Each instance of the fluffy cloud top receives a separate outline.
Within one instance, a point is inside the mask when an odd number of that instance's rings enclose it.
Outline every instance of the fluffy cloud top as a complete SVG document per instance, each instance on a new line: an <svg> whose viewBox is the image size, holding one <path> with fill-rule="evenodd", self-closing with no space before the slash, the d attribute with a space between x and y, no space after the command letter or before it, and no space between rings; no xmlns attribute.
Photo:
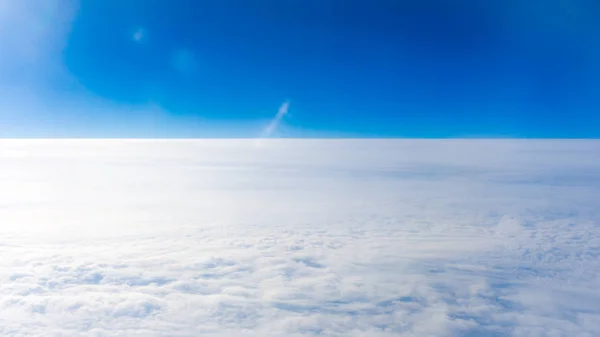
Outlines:
<svg viewBox="0 0 600 337"><path fill-rule="evenodd" d="M267 140L258 148L250 141L1 140L0 147L0 335L7 336L527 336L600 336L600 258L600 211L596 208L600 195L599 141L365 141Z"/></svg>

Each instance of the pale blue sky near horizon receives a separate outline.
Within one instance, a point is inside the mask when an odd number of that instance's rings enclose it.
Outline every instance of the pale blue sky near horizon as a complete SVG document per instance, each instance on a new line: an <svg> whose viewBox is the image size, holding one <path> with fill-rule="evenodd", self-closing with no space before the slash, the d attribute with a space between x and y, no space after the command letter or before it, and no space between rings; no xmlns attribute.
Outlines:
<svg viewBox="0 0 600 337"><path fill-rule="evenodd" d="M432 138L600 138L600 3L591 0L505 1L501 2L425 0L331 1L243 1L141 0L119 1L36 0L14 1L0 0L0 137L123 138L381 137Z"/></svg>

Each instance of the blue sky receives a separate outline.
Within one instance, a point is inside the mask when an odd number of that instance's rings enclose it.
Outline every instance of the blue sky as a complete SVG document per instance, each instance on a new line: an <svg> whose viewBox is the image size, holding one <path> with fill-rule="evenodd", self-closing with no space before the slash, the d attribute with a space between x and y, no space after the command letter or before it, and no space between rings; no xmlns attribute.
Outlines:
<svg viewBox="0 0 600 337"><path fill-rule="evenodd" d="M255 137L263 134L282 104L289 101L289 108L270 136L297 137L565 137L600 137L600 4L593 0L474 1L414 0L343 1L239 0L216 1L171 0L86 1L58 0L0 1L0 137Z"/></svg>

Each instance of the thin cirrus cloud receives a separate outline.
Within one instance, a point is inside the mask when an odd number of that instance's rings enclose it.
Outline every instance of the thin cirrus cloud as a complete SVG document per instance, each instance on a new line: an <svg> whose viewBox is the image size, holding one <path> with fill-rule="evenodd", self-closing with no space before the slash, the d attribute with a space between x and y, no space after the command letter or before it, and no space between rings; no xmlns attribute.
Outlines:
<svg viewBox="0 0 600 337"><path fill-rule="evenodd" d="M408 140L264 140L272 145L252 152L252 140L161 141L154 140L0 141L0 202L0 329L5 336L55 335L248 336L592 336L600 334L599 259L599 235L600 163L596 157L599 141L477 140L420 141Z"/></svg>
<svg viewBox="0 0 600 337"><path fill-rule="evenodd" d="M262 131L260 138L267 138L275 133L282 120L288 113L289 105L289 101L284 101L281 105L273 118Z"/></svg>

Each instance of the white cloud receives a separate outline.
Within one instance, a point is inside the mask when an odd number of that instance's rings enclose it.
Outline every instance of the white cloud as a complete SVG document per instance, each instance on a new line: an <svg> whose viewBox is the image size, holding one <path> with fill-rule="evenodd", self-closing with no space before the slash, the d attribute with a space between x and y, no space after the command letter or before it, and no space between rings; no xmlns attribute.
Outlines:
<svg viewBox="0 0 600 337"><path fill-rule="evenodd" d="M599 239L600 162L595 155L600 147L598 141L367 141L267 140L269 146L255 148L252 141L170 141L146 140L25 141L1 140L0 151L0 334L11 336L316 336L591 336L600 334Z"/></svg>
<svg viewBox="0 0 600 337"><path fill-rule="evenodd" d="M266 138L272 135L276 130L281 121L288 112L289 106L289 101L285 101L279 108L278 111L274 117L265 128L264 128L260 138Z"/></svg>

